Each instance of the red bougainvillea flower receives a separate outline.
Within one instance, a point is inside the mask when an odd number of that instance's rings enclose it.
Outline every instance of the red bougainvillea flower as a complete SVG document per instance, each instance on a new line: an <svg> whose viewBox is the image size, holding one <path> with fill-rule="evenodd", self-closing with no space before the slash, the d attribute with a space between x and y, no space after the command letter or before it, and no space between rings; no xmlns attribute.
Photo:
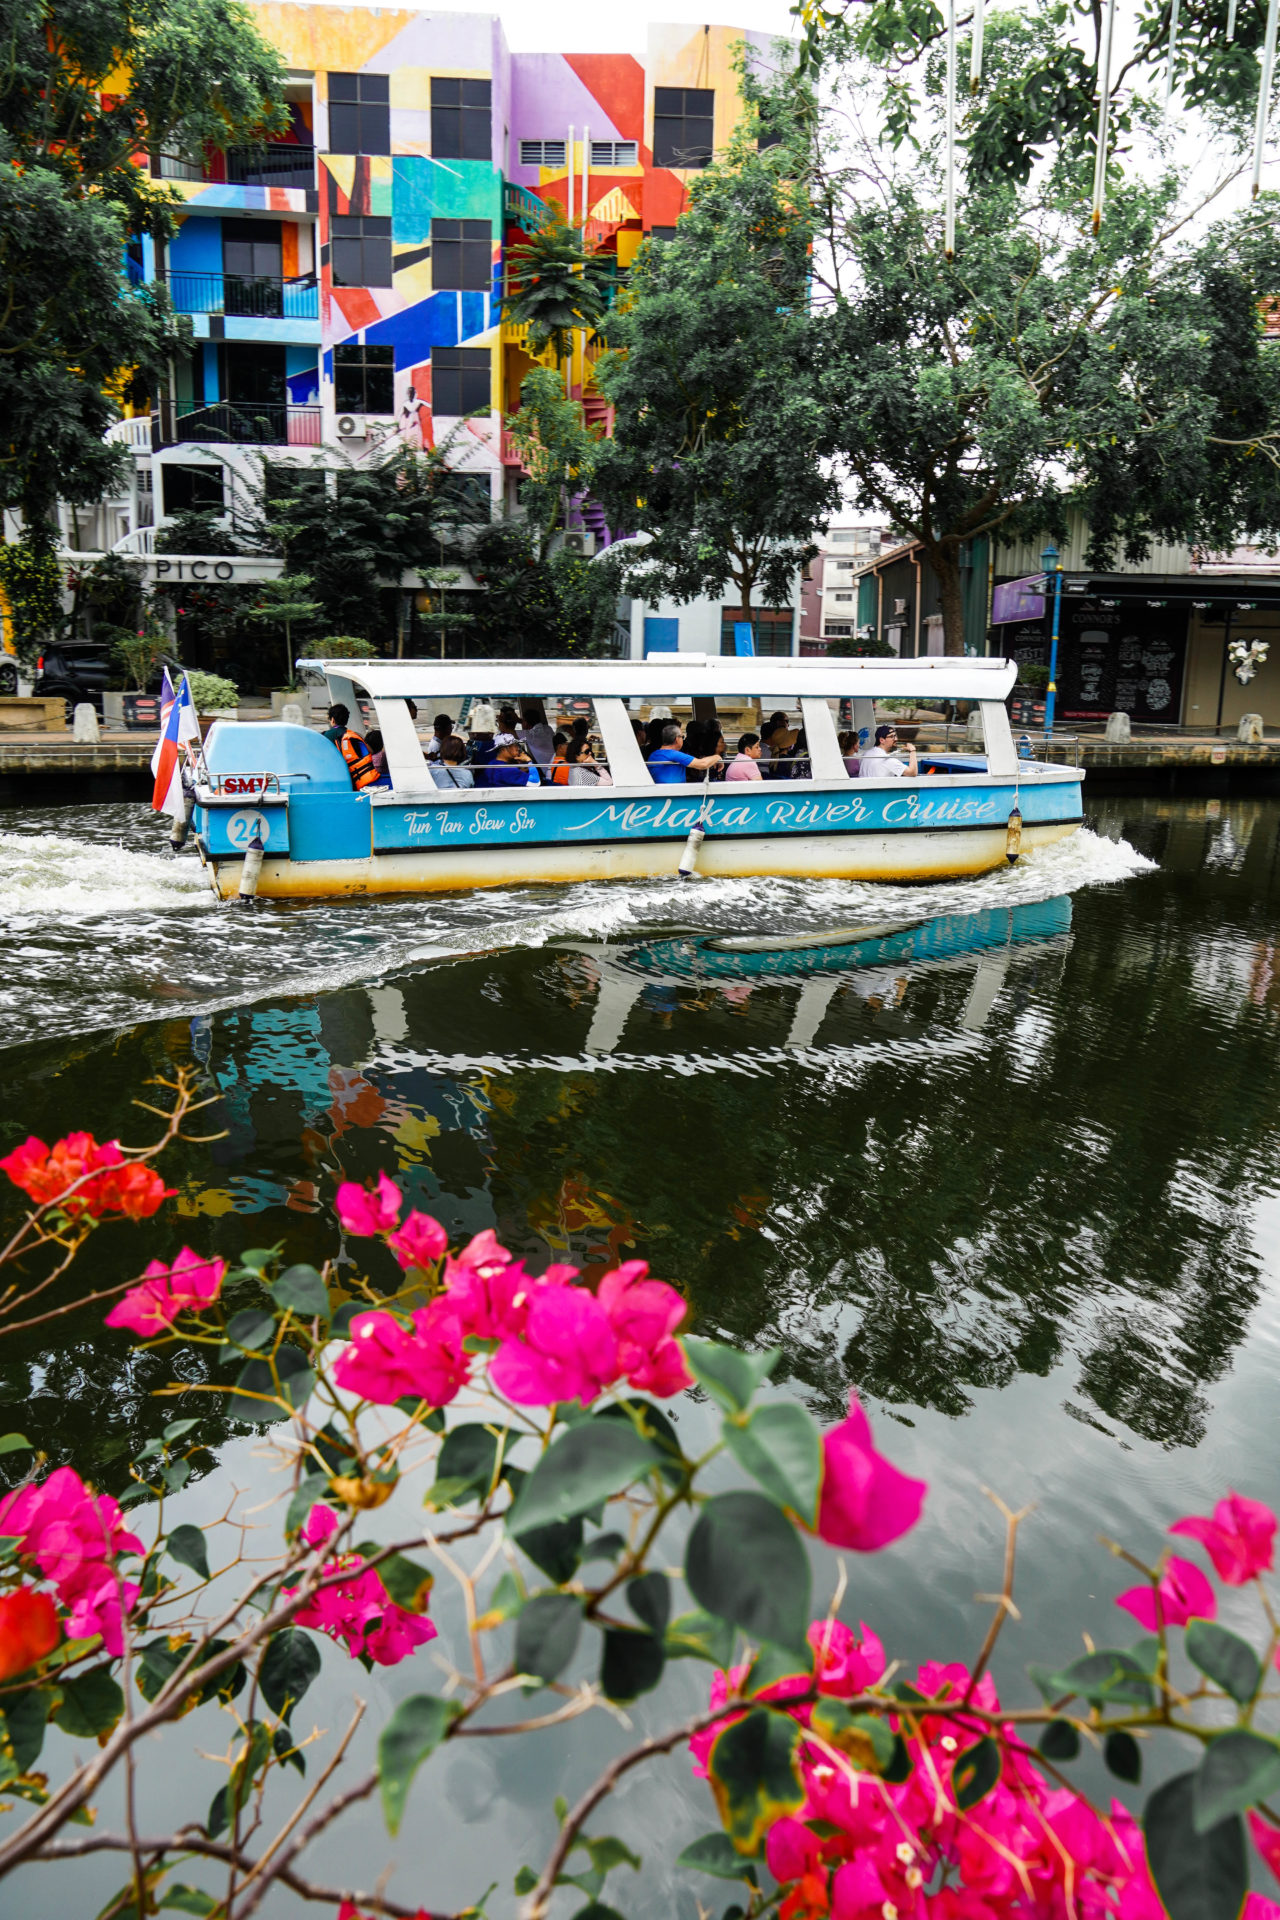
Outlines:
<svg viewBox="0 0 1280 1920"><path fill-rule="evenodd" d="M1277 1519L1275 1513L1262 1503L1240 1496L1231 1490L1226 1498L1218 1502L1211 1517L1188 1516L1169 1527L1170 1533L1196 1539L1206 1548L1218 1577L1229 1586L1241 1586L1273 1566Z"/></svg>
<svg viewBox="0 0 1280 1920"><path fill-rule="evenodd" d="M354 1317L351 1340L334 1365L334 1379L340 1387L376 1404L389 1405L410 1396L438 1407L449 1403L470 1377L470 1358L463 1349L463 1327L447 1296L440 1296L415 1314L408 1328L387 1311L376 1310Z"/></svg>
<svg viewBox="0 0 1280 1920"><path fill-rule="evenodd" d="M337 1190L335 1205L340 1223L346 1232L356 1236L371 1236L384 1233L398 1224L402 1197L401 1190L383 1173L379 1173L376 1187L371 1190L354 1182L344 1182Z"/></svg>
<svg viewBox="0 0 1280 1920"><path fill-rule="evenodd" d="M1148 1584L1133 1587L1116 1597L1116 1604L1130 1613L1147 1632L1157 1632L1161 1619L1166 1627L1184 1626L1192 1618L1214 1619L1216 1613L1216 1599L1206 1575L1194 1563L1175 1557L1170 1559L1156 1590Z"/></svg>
<svg viewBox="0 0 1280 1920"><path fill-rule="evenodd" d="M189 1248L183 1248L170 1268L157 1261L149 1263L140 1286L129 1290L105 1318L105 1325L130 1329L146 1339L168 1331L181 1311L200 1308L217 1299L226 1270L226 1262L219 1258L206 1260Z"/></svg>
<svg viewBox="0 0 1280 1920"><path fill-rule="evenodd" d="M46 1205L68 1196L64 1210L71 1216L89 1215L96 1218L107 1212L121 1212L132 1218L149 1217L174 1190L165 1188L160 1176L140 1162L127 1162L117 1141L98 1143L90 1133L76 1132L58 1141L51 1149L33 1135L0 1162L0 1168L38 1205ZM85 1181L73 1195L68 1191L80 1181ZM100 1178L85 1178L100 1171Z"/></svg>
<svg viewBox="0 0 1280 1920"><path fill-rule="evenodd" d="M90 1211L96 1214L117 1211L132 1219L138 1220L154 1216L166 1197L172 1197L177 1189L166 1188L160 1175L149 1167L136 1161L109 1170L93 1181L87 1191Z"/></svg>
<svg viewBox="0 0 1280 1920"><path fill-rule="evenodd" d="M321 1588L295 1616L297 1624L312 1628L345 1645L352 1657L368 1656L377 1665L392 1666L437 1636L437 1628L425 1615L411 1612L391 1601L375 1569L366 1567L359 1553L343 1555L323 1566L326 1575L350 1570L350 1577ZM319 1502L311 1509L302 1531L302 1539L310 1546L322 1546L338 1528L338 1519L331 1509Z"/></svg>
<svg viewBox="0 0 1280 1920"><path fill-rule="evenodd" d="M27 1670L52 1651L60 1639L60 1627L52 1599L48 1594L23 1586L0 1599L0 1681L6 1680Z"/></svg>
<svg viewBox="0 0 1280 1920"><path fill-rule="evenodd" d="M851 1395L849 1417L823 1436L823 1470L817 1533L829 1545L870 1552L884 1547L910 1530L918 1520L928 1484L904 1475L874 1449L868 1420L855 1395Z"/></svg>
<svg viewBox="0 0 1280 1920"><path fill-rule="evenodd" d="M1248 1811L1247 1818L1252 1838L1258 1853L1276 1878L1280 1881L1280 1830L1253 1811Z"/></svg>
<svg viewBox="0 0 1280 1920"><path fill-rule="evenodd" d="M388 1244L402 1268L424 1270L432 1266L441 1258L447 1247L447 1234L437 1220L416 1210L410 1213L399 1228L388 1236Z"/></svg>
<svg viewBox="0 0 1280 1920"><path fill-rule="evenodd" d="M58 1468L42 1484L18 1489L0 1499L0 1534L18 1538L20 1556L34 1563L45 1577L53 1581L58 1599L69 1611L67 1629L71 1638L101 1636L107 1652L117 1657L123 1650L123 1618L136 1601L139 1586L120 1577L114 1564L118 1555L143 1552L142 1542L124 1527L121 1509L109 1495L94 1495L72 1468Z"/></svg>

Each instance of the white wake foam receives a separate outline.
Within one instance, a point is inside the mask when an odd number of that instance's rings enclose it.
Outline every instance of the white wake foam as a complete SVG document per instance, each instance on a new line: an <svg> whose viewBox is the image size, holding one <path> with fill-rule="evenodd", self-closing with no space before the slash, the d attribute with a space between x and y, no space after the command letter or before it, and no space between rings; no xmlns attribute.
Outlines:
<svg viewBox="0 0 1280 1920"><path fill-rule="evenodd" d="M138 852L125 847L55 835L0 832L0 922L82 919L98 915L161 912L214 904L212 893L197 863L190 860L175 860L167 854Z"/></svg>

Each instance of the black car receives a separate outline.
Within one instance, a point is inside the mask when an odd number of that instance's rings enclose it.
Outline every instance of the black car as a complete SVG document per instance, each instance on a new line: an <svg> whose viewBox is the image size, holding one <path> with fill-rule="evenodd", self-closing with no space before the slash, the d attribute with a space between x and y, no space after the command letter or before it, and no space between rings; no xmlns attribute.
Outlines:
<svg viewBox="0 0 1280 1920"><path fill-rule="evenodd" d="M101 640L76 638L60 640L45 647L38 659L33 693L39 697L62 697L72 703L90 702L101 712L103 692L109 684L113 672L109 643Z"/></svg>

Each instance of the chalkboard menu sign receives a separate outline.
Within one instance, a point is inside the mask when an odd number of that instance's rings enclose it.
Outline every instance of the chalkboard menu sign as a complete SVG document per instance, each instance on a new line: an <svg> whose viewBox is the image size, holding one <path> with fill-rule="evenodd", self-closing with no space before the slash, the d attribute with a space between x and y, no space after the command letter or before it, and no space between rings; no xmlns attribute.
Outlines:
<svg viewBox="0 0 1280 1920"><path fill-rule="evenodd" d="M1173 603L1158 607L1138 600L1106 601L1063 597L1060 616L1057 710L1058 720L1105 718L1112 711L1126 711L1135 720L1176 725L1179 719L1187 637L1188 609ZM1042 619L993 628L993 649L1020 664L1049 664L1051 611Z"/></svg>

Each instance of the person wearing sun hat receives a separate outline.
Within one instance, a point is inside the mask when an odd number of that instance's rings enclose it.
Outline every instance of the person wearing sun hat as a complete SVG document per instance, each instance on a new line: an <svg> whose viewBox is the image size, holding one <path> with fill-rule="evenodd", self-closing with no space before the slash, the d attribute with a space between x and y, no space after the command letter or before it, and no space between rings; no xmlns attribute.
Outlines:
<svg viewBox="0 0 1280 1920"><path fill-rule="evenodd" d="M469 763L474 767L488 766L496 757L495 737L497 730L497 721L493 706L486 702L477 702L471 707L467 721L467 727L470 740Z"/></svg>
<svg viewBox="0 0 1280 1920"><path fill-rule="evenodd" d="M521 786L540 783L538 773L514 733L500 732L494 738L494 759L476 777L476 786Z"/></svg>

